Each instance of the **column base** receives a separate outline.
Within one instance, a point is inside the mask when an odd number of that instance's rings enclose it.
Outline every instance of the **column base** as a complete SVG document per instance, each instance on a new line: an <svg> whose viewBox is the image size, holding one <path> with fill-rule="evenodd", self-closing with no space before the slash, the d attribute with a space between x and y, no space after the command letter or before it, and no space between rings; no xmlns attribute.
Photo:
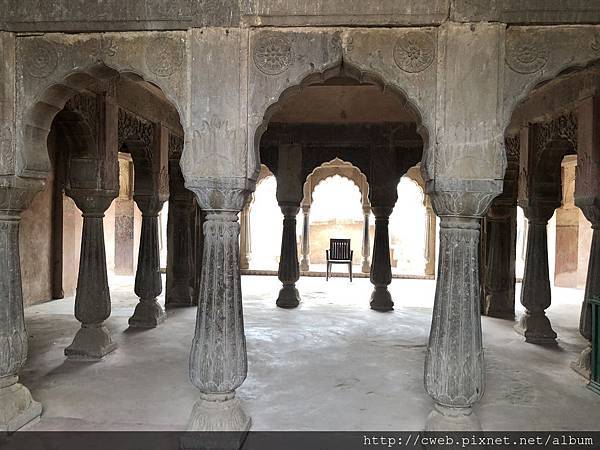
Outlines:
<svg viewBox="0 0 600 450"><path fill-rule="evenodd" d="M42 405L33 399L29 390L23 385L17 382L18 376L4 378L0 380L0 410L0 432L13 432L18 430L26 425L37 421L41 415L42 411Z"/></svg>
<svg viewBox="0 0 600 450"><path fill-rule="evenodd" d="M382 312L385 312L393 310L394 303L391 298L391 295L386 286L376 286L371 296L370 305L371 309Z"/></svg>
<svg viewBox="0 0 600 450"><path fill-rule="evenodd" d="M370 273L371 269L371 266L369 261L363 261L362 263L361 272L364 273Z"/></svg>
<svg viewBox="0 0 600 450"><path fill-rule="evenodd" d="M90 361L99 360L116 349L117 345L111 338L109 330L101 323L99 324L83 324L75 336L71 345L64 349L64 354L70 360L75 360Z"/></svg>
<svg viewBox="0 0 600 450"><path fill-rule="evenodd" d="M166 319L166 314L162 306L158 303L156 299L152 299L148 300L144 299L140 299L140 300L136 307L133 315L128 322L130 327L135 328L155 328Z"/></svg>
<svg viewBox="0 0 600 450"><path fill-rule="evenodd" d="M526 312L523 316L520 321L515 327L516 331L524 336L526 342L541 345L557 345L556 339L557 335L552 328L549 320L544 312L536 313L533 314Z"/></svg>
<svg viewBox="0 0 600 450"><path fill-rule="evenodd" d="M436 403L432 411L427 418L425 426L425 431L437 432L440 431L482 431L479 419L470 407L455 408L441 405Z"/></svg>
<svg viewBox="0 0 600 450"><path fill-rule="evenodd" d="M570 363L570 365L573 370L586 379L589 380L591 376L591 358L592 348L589 344L582 352L577 360Z"/></svg>
<svg viewBox="0 0 600 450"><path fill-rule="evenodd" d="M188 424L187 431L205 432L218 431L230 431L245 432L249 431L251 424L251 419L245 412L239 399L235 398L235 392L225 394L207 394L201 393L200 398L194 405Z"/></svg>
<svg viewBox="0 0 600 450"><path fill-rule="evenodd" d="M304 260L303 258L300 263L300 270L304 272L308 272L310 269L310 264L308 260Z"/></svg>
<svg viewBox="0 0 600 450"><path fill-rule="evenodd" d="M174 288L169 292L167 294L165 302L165 308L168 309L173 308L194 306L193 296L193 292L191 288L180 287L182 288Z"/></svg>
<svg viewBox="0 0 600 450"><path fill-rule="evenodd" d="M486 307L485 314L486 316L491 317L509 320L514 320L515 316L514 307L501 307L508 303L508 293L504 292L499 294L490 294L486 295L485 303Z"/></svg>
<svg viewBox="0 0 600 450"><path fill-rule="evenodd" d="M284 285L279 292L279 294L276 303L277 306L283 308L294 308L298 306L300 301L300 297L299 292L294 285Z"/></svg>

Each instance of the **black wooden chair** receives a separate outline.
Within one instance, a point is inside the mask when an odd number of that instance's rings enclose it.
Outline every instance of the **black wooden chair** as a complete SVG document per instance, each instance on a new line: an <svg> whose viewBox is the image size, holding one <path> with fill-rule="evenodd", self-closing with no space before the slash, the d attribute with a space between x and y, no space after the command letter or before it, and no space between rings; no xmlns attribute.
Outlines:
<svg viewBox="0 0 600 450"><path fill-rule="evenodd" d="M353 251L351 250L350 239L330 239L330 249L326 250L327 268L326 280L328 280L330 275L332 264L347 264L348 266L350 282L352 279L352 267Z"/></svg>

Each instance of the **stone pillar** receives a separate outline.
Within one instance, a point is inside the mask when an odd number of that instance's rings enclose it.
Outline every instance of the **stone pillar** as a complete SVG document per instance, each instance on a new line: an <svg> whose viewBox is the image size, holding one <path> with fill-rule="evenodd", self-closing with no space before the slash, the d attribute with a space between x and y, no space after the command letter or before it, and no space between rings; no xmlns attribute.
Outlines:
<svg viewBox="0 0 600 450"><path fill-rule="evenodd" d="M241 211L247 194L254 186L244 185L238 186L238 179L220 180L217 186L214 180L208 180L205 186L190 186L205 214L202 271L195 335L192 344L189 367L191 381L200 391L200 398L194 406L188 426L189 431L248 431L251 422L235 395L235 391L245 380L247 373L247 359L242 306L241 281L239 263L239 226L237 214ZM199 185L200 180L193 180Z"/></svg>
<svg viewBox="0 0 600 450"><path fill-rule="evenodd" d="M371 269L370 259L370 217L371 209L369 205L363 205L363 209L364 221L363 228L362 251L362 266L361 271L364 273L369 273Z"/></svg>
<svg viewBox="0 0 600 450"><path fill-rule="evenodd" d="M524 334L526 342L537 344L555 344L557 335L552 328L545 311L551 304L551 289L548 264L547 231L547 225L554 212L555 206L539 206L522 208L529 222L528 231L526 256L521 294L521 304L527 309L517 329Z"/></svg>
<svg viewBox="0 0 600 450"><path fill-rule="evenodd" d="M114 191L102 191L78 189L67 189L67 195L72 198L78 207L82 211L83 223L79 269L75 301L75 317L82 324L71 345L66 348L64 352L69 359L82 360L91 360L100 359L117 348L117 344L112 341L110 331L102 324L111 314L111 302L108 282L104 238L103 220L105 212L118 194Z"/></svg>
<svg viewBox="0 0 600 450"><path fill-rule="evenodd" d="M588 266L584 298L581 309L580 317L579 330L582 336L588 341L588 345L583 351L577 361L571 365L580 374L589 379L591 367L591 353L592 349L591 345L592 333L592 314L591 305L589 301L591 298L600 296L600 205L581 207L586 217L592 224L593 233Z"/></svg>
<svg viewBox="0 0 600 450"><path fill-rule="evenodd" d="M13 432L39 417L42 411L41 404L33 400L28 389L18 381L18 373L27 359L28 339L24 321L19 244L19 234L20 214L30 203L36 191L13 186L0 188L0 356L0 426L0 432Z"/></svg>
<svg viewBox="0 0 600 450"><path fill-rule="evenodd" d="M162 282L160 268L159 233L158 224L158 215L162 207L163 202L159 200L157 196L133 196L142 214L142 223L137 266L134 289L135 293L139 298L139 302L136 307L133 315L129 320L129 326L137 328L154 328L164 321L167 315L157 300L162 291Z"/></svg>
<svg viewBox="0 0 600 450"><path fill-rule="evenodd" d="M298 306L300 299L299 293L295 286L300 276L300 272L297 252L296 229L296 217L300 209L299 204L292 204L279 202L279 205L284 216L280 258L278 272L278 278L282 282L283 286L280 291L276 302L277 306L284 308L293 308Z"/></svg>
<svg viewBox="0 0 600 450"><path fill-rule="evenodd" d="M246 270L249 269L251 252L251 234L250 211L251 196L249 196L248 201L244 206L240 214L240 269Z"/></svg>
<svg viewBox="0 0 600 450"><path fill-rule="evenodd" d="M487 259L486 263L485 288L484 312L487 316L513 320L515 315L514 309L515 265L516 207L511 207L500 205L493 205L489 210L485 220L486 224L488 243L486 254Z"/></svg>
<svg viewBox="0 0 600 450"><path fill-rule="evenodd" d="M179 159L170 159L169 164L169 200L167 234L167 264L165 304L166 308L194 306L193 292L194 256L193 247L195 227L195 202L193 193L184 187L184 180L179 167Z"/></svg>
<svg viewBox="0 0 600 450"><path fill-rule="evenodd" d="M372 206L372 210L375 216L375 229L373 253L370 276L370 281L375 287L371 296L370 305L371 309L384 312L393 310L393 302L387 287L391 282L392 278L391 268L388 227L389 221L389 217L394 207L382 206Z"/></svg>
<svg viewBox="0 0 600 450"><path fill-rule="evenodd" d="M600 186L598 182L600 175L600 116L600 96L586 98L580 103L577 113L578 129L577 152L578 158L575 181L575 203L583 212L587 219L591 222L593 231L586 282L586 286L580 316L579 330L581 334L589 343L580 356L572 365L575 370L587 378L590 378L591 358L592 313L589 298L600 296L600 235L598 231L600 224Z"/></svg>
<svg viewBox="0 0 600 450"><path fill-rule="evenodd" d="M435 211L441 217L438 272L431 328L425 363L425 389L435 402L435 407L428 419L426 429L431 430L475 430L481 428L477 418L472 412L472 406L481 399L484 389L484 373L480 315L479 256L480 220L495 194L487 192L441 192L433 195L432 199Z"/></svg>
<svg viewBox="0 0 600 450"><path fill-rule="evenodd" d="M310 209L310 205L302 205L303 216L302 247L302 258L300 264L300 270L306 272L310 270Z"/></svg>

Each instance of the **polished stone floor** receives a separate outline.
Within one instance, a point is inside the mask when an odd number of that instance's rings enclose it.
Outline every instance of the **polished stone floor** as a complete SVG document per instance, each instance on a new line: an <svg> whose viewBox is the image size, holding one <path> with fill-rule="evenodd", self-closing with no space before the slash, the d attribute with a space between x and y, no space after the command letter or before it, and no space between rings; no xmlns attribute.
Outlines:
<svg viewBox="0 0 600 450"><path fill-rule="evenodd" d="M249 362L248 378L238 392L254 422L253 430L421 430L432 403L423 388L422 376L435 282L424 280L394 280L390 288L397 308L392 313L378 313L367 308L371 286L368 280L304 278L297 284L304 300L296 310L283 310L274 306L279 284L275 277L244 276L243 281L245 317ZM73 298L40 304L25 310L30 342L30 356L20 377L45 408L41 419L31 430L183 430L198 393L187 378L188 353L194 330L195 308L168 310L168 320L157 329L142 331L128 330L127 320L136 305L132 279L113 279L113 313L107 324L120 348L99 363L67 362L62 353L80 326L73 316ZM487 381L485 396L477 410L485 430L600 430L600 398L585 387L584 380L568 366L585 344L576 331L582 290L556 289L549 316L559 336L559 347L547 348L524 343L509 321L483 318Z"/></svg>

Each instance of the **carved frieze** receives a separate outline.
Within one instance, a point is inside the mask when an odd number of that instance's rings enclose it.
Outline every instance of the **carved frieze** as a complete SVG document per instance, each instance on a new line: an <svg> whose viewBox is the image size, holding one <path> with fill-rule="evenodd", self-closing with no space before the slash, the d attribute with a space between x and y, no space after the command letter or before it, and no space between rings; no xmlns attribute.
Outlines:
<svg viewBox="0 0 600 450"><path fill-rule="evenodd" d="M416 73L421 72L428 68L433 63L435 52L435 45L432 39L428 34L421 32L408 32L397 40L396 44L393 51L394 60L397 66L402 70L409 73Z"/></svg>
<svg viewBox="0 0 600 450"><path fill-rule="evenodd" d="M78 94L69 99L64 106L64 110L77 112L83 119L88 126L94 137L95 138L99 129L99 125L98 106L96 97L90 95Z"/></svg>
<svg viewBox="0 0 600 450"><path fill-rule="evenodd" d="M146 48L145 59L148 69L158 77L166 78L169 77L179 70L184 63L185 57L184 48L173 39L165 37L158 37L148 43Z"/></svg>
<svg viewBox="0 0 600 450"><path fill-rule="evenodd" d="M169 133L169 159L179 159L182 153L184 145L184 139L172 133Z"/></svg>
<svg viewBox="0 0 600 450"><path fill-rule="evenodd" d="M154 137L154 125L150 122L143 119L119 107L118 120L118 138L119 148L121 148L126 141L137 141L143 144L148 159L152 159L152 148Z"/></svg>
<svg viewBox="0 0 600 450"><path fill-rule="evenodd" d="M544 157L546 147L551 141L560 140L567 140L575 152L577 148L577 117L575 113L569 112L550 121L539 125L538 129L535 135L534 147L536 156L535 160L537 168Z"/></svg>
<svg viewBox="0 0 600 450"><path fill-rule="evenodd" d="M513 71L523 74L528 74L536 72L542 69L547 63L549 56L549 52L546 43L535 35L522 33L508 35L506 49L506 63Z"/></svg>
<svg viewBox="0 0 600 450"><path fill-rule="evenodd" d="M507 160L509 165L512 163L518 165L520 156L520 139L518 135L514 136L509 136L505 138L505 145Z"/></svg>
<svg viewBox="0 0 600 450"><path fill-rule="evenodd" d="M253 50L253 59L255 64L259 71L268 75L276 75L285 71L291 65L293 58L291 45L287 38L280 36L266 36L261 38L257 41Z"/></svg>
<svg viewBox="0 0 600 450"><path fill-rule="evenodd" d="M58 52L53 44L44 40L27 41L24 50L24 56L23 65L26 73L35 78L45 78L52 74L56 69L58 62Z"/></svg>

